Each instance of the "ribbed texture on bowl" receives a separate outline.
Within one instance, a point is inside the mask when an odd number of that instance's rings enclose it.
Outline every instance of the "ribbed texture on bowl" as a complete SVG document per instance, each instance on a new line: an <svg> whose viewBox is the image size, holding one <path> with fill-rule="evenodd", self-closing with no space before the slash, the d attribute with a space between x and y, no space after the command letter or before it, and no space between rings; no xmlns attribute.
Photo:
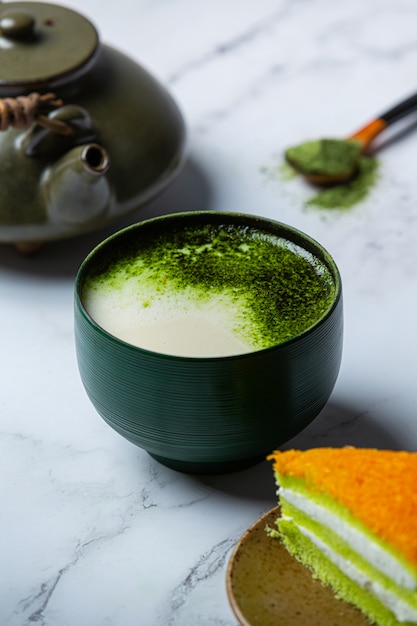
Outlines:
<svg viewBox="0 0 417 626"><path fill-rule="evenodd" d="M318 414L330 395L339 371L342 347L342 303L340 299L330 315L315 330L292 342L257 353L220 359L181 358L148 352L116 340L89 320L78 301L76 305L76 341L78 362L82 380L91 401L105 421L127 439L157 456L192 464L225 463L263 456L301 431Z"/></svg>
<svg viewBox="0 0 417 626"><path fill-rule="evenodd" d="M310 330L283 344L261 351L237 356L218 358L177 357L146 351L118 340L94 323L84 309L77 288L75 298L75 340L80 375L89 397L102 418L121 435L171 467L192 472L220 472L243 467L263 458L272 450L298 433L316 417L330 396L338 375L342 352L343 317L341 287L338 281L339 290L333 306L323 319Z"/></svg>

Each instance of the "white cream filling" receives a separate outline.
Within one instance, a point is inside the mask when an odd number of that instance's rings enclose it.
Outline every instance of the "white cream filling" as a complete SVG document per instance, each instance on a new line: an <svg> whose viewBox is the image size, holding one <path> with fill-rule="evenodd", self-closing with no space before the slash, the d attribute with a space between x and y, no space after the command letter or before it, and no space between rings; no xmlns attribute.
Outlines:
<svg viewBox="0 0 417 626"><path fill-rule="evenodd" d="M416 580L397 558L368 536L359 529L350 525L336 514L324 507L312 501L302 494L291 489L279 487L279 495L308 516L332 530L372 565L400 586L413 590L417 589Z"/></svg>
<svg viewBox="0 0 417 626"><path fill-rule="evenodd" d="M303 535L310 539L319 550L348 577L360 586L369 590L393 613L399 622L417 622L417 611L393 592L389 591L376 582L371 580L354 565L332 549L329 545L308 529L298 524L297 527Z"/></svg>

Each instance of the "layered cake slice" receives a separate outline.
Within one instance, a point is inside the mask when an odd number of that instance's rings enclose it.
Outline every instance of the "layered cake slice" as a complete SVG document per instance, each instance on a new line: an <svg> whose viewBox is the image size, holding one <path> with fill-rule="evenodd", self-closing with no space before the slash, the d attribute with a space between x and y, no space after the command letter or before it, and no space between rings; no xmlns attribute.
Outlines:
<svg viewBox="0 0 417 626"><path fill-rule="evenodd" d="M281 513L271 534L279 536L290 553L313 571L314 576L333 589L337 597L355 605L372 621L380 626L394 626L399 624L417 624L417 452L391 451L346 447L341 449L329 448L318 448L305 451L290 450L271 454L267 459L272 460L277 484Z"/></svg>

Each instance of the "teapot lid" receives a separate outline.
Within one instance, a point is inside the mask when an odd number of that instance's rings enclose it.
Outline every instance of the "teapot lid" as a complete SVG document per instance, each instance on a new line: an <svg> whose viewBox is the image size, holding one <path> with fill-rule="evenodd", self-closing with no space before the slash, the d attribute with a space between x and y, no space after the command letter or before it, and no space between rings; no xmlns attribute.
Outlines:
<svg viewBox="0 0 417 626"><path fill-rule="evenodd" d="M33 2L16 2L0 3L0 53L2 60L0 72L0 91L8 87L13 89L18 88L25 90L36 88L50 88L63 83L88 69L93 61L99 46L99 38L96 30L90 21L78 13L65 7L52 4Z"/></svg>

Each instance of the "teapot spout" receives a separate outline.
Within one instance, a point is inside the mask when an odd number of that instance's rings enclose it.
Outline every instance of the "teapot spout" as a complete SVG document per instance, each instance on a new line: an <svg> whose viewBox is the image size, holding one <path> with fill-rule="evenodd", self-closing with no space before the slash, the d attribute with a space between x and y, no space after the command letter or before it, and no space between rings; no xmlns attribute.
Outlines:
<svg viewBox="0 0 417 626"><path fill-rule="evenodd" d="M101 145L95 143L91 143L86 145L80 146L81 150L79 152L80 160L84 171L89 172L95 176L103 174L108 171L110 164L110 160L107 153ZM76 153L77 149L75 149Z"/></svg>
<svg viewBox="0 0 417 626"><path fill-rule="evenodd" d="M90 226L92 222L98 222L108 214L110 210L113 196L110 184L106 174L110 166L110 159L104 148L95 142L74 147L65 154L45 172L42 182L42 189L48 214L54 222L64 223L70 226L80 226L80 231L83 224Z"/></svg>

